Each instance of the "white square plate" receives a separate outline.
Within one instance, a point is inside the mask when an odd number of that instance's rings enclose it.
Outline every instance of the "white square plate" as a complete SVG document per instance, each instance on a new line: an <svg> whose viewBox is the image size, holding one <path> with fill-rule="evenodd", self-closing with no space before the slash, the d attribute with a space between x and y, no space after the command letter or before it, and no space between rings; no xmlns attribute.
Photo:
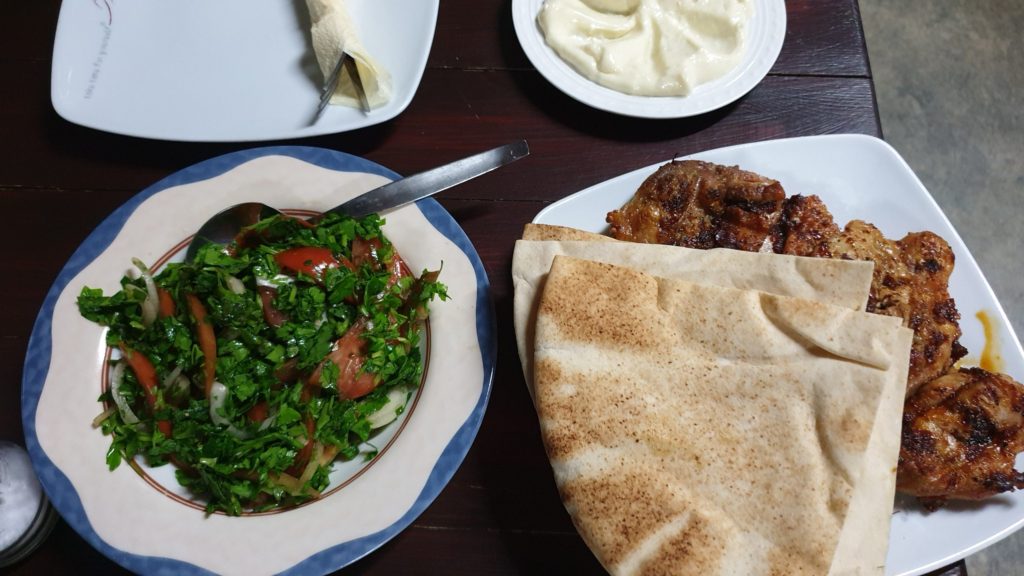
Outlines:
<svg viewBox="0 0 1024 576"><path fill-rule="evenodd" d="M970 353L961 363L975 366L986 343L982 325L976 316L983 312L995 323L994 344L1003 362L1002 371L1019 381L1024 380L1024 350L982 272L946 216L904 160L885 141L862 135L828 135L753 143L698 153L691 158L740 167L780 181L788 194L820 195L840 225L857 218L875 224L888 238L900 238L912 231L931 230L947 240L957 259L950 283L950 291L961 315L962 343ZM1024 490L991 498L979 503L951 503L936 512L926 513L912 499L898 496L892 521L886 575L912 576L938 569L996 542L1024 526ZM533 222L569 226L593 232L606 232L605 214L620 207L635 194L643 180L664 163L658 163L598 184L555 203L538 213Z"/></svg>
<svg viewBox="0 0 1024 576"><path fill-rule="evenodd" d="M433 38L440 0L347 0L348 8L368 52L391 74L393 85L392 101L368 114L354 108L331 106L313 123L323 80L311 47L309 15L304 0L191 0L124 2L113 0L68 0L62 3L55 39L51 77L51 99L58 114L72 122L108 132L158 139L188 141L255 141L303 137L354 130L386 121L401 113L409 104L422 77Z"/></svg>

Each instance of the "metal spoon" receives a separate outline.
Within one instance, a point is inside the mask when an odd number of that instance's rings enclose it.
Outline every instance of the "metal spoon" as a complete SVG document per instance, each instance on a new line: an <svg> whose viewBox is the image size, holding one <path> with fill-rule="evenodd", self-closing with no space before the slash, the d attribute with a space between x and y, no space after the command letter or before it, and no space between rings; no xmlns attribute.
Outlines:
<svg viewBox="0 0 1024 576"><path fill-rule="evenodd" d="M405 178L400 179L360 195L326 212L344 214L357 218L373 213L378 213L407 204L457 185L521 158L530 153L525 139L490 150ZM201 226L188 247L185 257L186 261L192 261L201 247L209 243L225 245L231 242L244 227L252 225L262 219L281 214L279 210L259 202L249 202L232 206L216 214Z"/></svg>

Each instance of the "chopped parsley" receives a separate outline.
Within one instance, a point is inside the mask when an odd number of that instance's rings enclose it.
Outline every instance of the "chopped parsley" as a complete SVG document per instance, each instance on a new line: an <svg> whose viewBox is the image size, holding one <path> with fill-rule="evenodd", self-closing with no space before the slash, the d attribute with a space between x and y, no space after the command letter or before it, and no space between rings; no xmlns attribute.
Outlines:
<svg viewBox="0 0 1024 576"><path fill-rule="evenodd" d="M288 216L269 218L243 231L230 246L205 245L191 263L170 263L153 277L141 262L139 277L124 276L119 292L108 296L98 289L83 287L77 301L82 316L107 327L106 343L121 352L119 378L99 397L108 409L97 419L103 432L112 439L106 462L112 470L126 460L141 458L150 465L175 464L177 481L207 503L207 511L234 514L291 506L318 496L329 484L329 472L334 459L370 458L377 451L368 441L375 430L405 410L391 399L407 398L422 378L420 335L430 301L448 298L435 270L414 277L380 229L385 221L375 215L357 219L329 214L314 225Z"/></svg>

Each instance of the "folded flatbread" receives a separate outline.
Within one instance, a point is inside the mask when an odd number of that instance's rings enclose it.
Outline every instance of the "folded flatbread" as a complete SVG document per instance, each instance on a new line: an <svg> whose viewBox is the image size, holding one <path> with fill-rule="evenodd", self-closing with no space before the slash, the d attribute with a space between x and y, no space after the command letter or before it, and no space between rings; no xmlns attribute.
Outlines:
<svg viewBox="0 0 1024 576"><path fill-rule="evenodd" d="M390 74L371 57L364 47L343 0L305 0L310 14L312 43L319 67L325 79L329 77L343 52L350 54L356 62L360 79L371 108L376 108L385 104L390 100L392 91ZM342 68L337 87L330 100L331 104L360 107L360 103L351 74L347 69Z"/></svg>
<svg viewBox="0 0 1024 576"><path fill-rule="evenodd" d="M618 240L604 235L564 226L527 223L524 227L522 238L524 240L545 240L560 241L583 240L613 242Z"/></svg>
<svg viewBox="0 0 1024 576"><path fill-rule="evenodd" d="M672 246L621 242L602 236L570 228L530 225L524 229L524 240L517 241L514 252L512 270L514 289L514 324L519 354L526 382L532 393L532 349L537 299L552 261L557 254L630 267L663 277L681 279L718 286L753 289L776 294L816 300L856 310L865 310L873 269L872 262L800 257L785 255L755 253L724 249L701 250Z"/></svg>
<svg viewBox="0 0 1024 576"><path fill-rule="evenodd" d="M535 399L544 441L564 503L584 539L611 574L666 573L689 574L882 574L898 445L899 417L912 333L896 319L803 299L657 277L629 268L559 256L554 259L536 311ZM878 474L867 474L866 464L879 468ZM877 435L880 424L893 438Z"/></svg>

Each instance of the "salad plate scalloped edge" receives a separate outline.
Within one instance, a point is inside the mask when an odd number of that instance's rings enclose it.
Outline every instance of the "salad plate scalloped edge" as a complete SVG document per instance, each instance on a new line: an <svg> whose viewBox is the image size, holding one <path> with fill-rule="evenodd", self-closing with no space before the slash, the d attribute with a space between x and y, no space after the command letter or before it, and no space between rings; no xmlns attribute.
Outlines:
<svg viewBox="0 0 1024 576"><path fill-rule="evenodd" d="M472 244L452 217L433 198L387 213L385 232L412 267L436 266L443 257L442 281L448 284L451 300L432 306L430 363L417 408L387 453L350 485L309 505L275 514L247 517L209 516L158 493L127 465L108 472L103 456L110 440L89 424L101 408L97 372L105 352L102 328L78 317L73 300L85 283L95 281L113 289L132 256L148 260L182 240L214 211L243 200L259 200L281 208L324 210L344 199L396 178L397 174L372 162L340 152L310 147L269 147L236 152L204 161L168 176L131 198L103 221L70 257L46 296L30 339L23 372L22 415L28 450L47 495L67 522L89 543L117 563L136 572L242 573L261 572L316 574L336 570L358 560L398 534L426 509L457 471L479 429L490 394L496 354L495 321L486 273ZM383 494L375 503L368 495Z"/></svg>

